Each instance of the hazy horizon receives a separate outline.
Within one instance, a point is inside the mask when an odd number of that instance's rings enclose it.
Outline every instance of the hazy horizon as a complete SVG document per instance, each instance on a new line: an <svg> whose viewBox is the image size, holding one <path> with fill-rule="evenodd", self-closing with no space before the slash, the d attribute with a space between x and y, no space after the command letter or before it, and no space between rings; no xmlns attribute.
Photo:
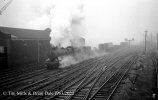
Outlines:
<svg viewBox="0 0 158 100"><path fill-rule="evenodd" d="M149 30L148 31L149 36L152 32L153 37L157 32L158 34L158 27L157 29L158 23L158 1L156 0L81 0L83 3L84 7L84 11L85 17L84 16L85 35L82 37L85 37L86 41L86 45L91 45L89 46L95 47L99 44L97 43L113 42L115 44L119 44L119 42L124 41L125 38L135 38L135 41L138 42L143 40L144 32L145 30ZM51 6L48 4L52 1L50 0L13 0L13 1L0 17L0 26L11 27L19 28L40 29L46 29L44 28L50 27L50 19L49 12ZM0 8L4 5L7 0L3 1L0 1ZM71 0L57 0L62 2L63 3L69 1L71 4Z"/></svg>

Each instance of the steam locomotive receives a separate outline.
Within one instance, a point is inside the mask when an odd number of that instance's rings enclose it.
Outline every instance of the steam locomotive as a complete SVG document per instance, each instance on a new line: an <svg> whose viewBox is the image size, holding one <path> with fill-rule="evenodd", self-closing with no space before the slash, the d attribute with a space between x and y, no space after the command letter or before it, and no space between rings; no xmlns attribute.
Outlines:
<svg viewBox="0 0 158 100"><path fill-rule="evenodd" d="M59 57L67 55L74 55L75 49L76 48L70 47L64 48L56 47L52 47L48 55L48 59L46 60L45 64L47 67L47 69L54 69L59 68L60 64L60 62Z"/></svg>
<svg viewBox="0 0 158 100"><path fill-rule="evenodd" d="M78 54L84 55L85 57L85 55L89 56L91 51L91 48L89 47L83 46L85 47L72 47L70 46L66 48L56 47L52 47L48 55L48 58L45 62L45 64L48 70L49 69L52 70L50 69L55 69L59 68L60 64L60 61L62 60L59 59L60 57L70 55L75 58Z"/></svg>

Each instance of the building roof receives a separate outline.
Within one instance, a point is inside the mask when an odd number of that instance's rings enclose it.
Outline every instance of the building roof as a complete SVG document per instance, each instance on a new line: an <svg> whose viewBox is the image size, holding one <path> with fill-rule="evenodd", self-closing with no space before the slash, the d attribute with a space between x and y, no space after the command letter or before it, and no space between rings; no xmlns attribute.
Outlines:
<svg viewBox="0 0 158 100"><path fill-rule="evenodd" d="M11 39L11 35L3 32L0 30L0 39Z"/></svg>
<svg viewBox="0 0 158 100"><path fill-rule="evenodd" d="M48 28L44 30L40 30L26 29L19 28L5 27L0 27L0 31L2 31L2 32L11 34L11 35L15 37L13 38L22 39L50 39L49 35L51 31L49 28Z"/></svg>

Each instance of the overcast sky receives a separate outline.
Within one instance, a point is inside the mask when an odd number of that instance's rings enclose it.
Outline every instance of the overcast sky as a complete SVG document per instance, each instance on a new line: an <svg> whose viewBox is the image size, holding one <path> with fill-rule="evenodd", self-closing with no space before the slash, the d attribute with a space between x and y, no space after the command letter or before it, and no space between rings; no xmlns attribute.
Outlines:
<svg viewBox="0 0 158 100"><path fill-rule="evenodd" d="M143 35L145 30L149 30L148 34L152 33L153 35L158 32L158 0L82 0L84 1L85 21L86 35L84 36L86 39L86 44L88 45L95 46L99 43L111 42L119 44L118 43L125 40L124 39L124 38L128 38L130 39L134 37L136 41L141 40L143 39ZM49 7L45 7L50 3L47 3L51 0L13 0L13 1L0 17L0 26L5 26L21 28L46 29L45 28L49 27L48 20L47 12L49 11ZM5 3L5 1L1 0L0 3L0 9ZM62 0L64 1L60 3L62 3L66 2L66 0Z"/></svg>

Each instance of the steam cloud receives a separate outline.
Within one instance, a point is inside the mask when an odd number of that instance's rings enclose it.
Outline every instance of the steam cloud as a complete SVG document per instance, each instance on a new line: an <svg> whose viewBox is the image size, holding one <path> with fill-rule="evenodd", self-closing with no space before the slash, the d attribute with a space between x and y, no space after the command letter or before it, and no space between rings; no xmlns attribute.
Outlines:
<svg viewBox="0 0 158 100"><path fill-rule="evenodd" d="M68 0L68 2L62 3L61 1L57 2L56 3L53 8L52 8L50 12L50 16L51 20L50 19L51 25L50 27L51 29L52 30L50 35L51 39L50 43L51 43L52 46L58 46L66 48L64 47L72 46L72 42L74 42L80 38L84 33L84 28L82 23L84 18L83 8L83 4L77 0Z"/></svg>
<svg viewBox="0 0 158 100"><path fill-rule="evenodd" d="M79 1L73 0L68 0L68 2L62 3L60 1L56 2L56 3L52 9L51 8L50 15L50 21L51 35L50 33L51 40L50 42L52 46L59 47L63 47L65 48L69 46L73 46L72 45L74 42L76 47L80 46L80 42L78 42L78 41L84 33L84 28L82 24L82 22L84 18L83 8L83 4ZM61 59L60 64L61 64L60 68L76 63L75 59L71 56L63 56L58 58Z"/></svg>
<svg viewBox="0 0 158 100"><path fill-rule="evenodd" d="M63 68L72 64L74 64L78 62L78 61L75 60L73 56L68 55L66 56L59 57L59 60L61 60L60 63L60 65L61 63L60 68Z"/></svg>

